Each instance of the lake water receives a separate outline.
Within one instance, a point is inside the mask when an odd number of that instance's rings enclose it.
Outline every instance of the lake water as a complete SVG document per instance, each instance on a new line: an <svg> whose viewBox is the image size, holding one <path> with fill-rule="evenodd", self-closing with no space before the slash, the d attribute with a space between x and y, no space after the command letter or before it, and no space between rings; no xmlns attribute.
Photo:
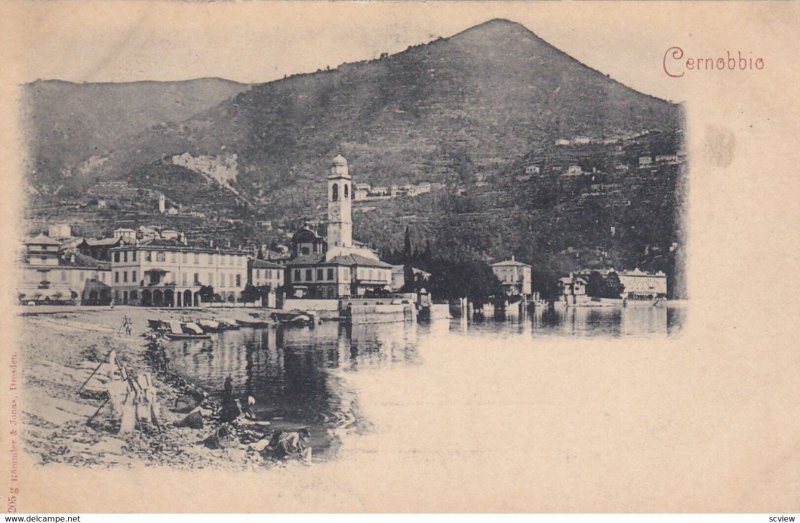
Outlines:
<svg viewBox="0 0 800 523"><path fill-rule="evenodd" d="M315 459L330 459L348 433L358 433L369 429L369 421L359 414L357 394L342 377L342 373L382 370L395 366L426 368L417 348L428 338L435 338L441 343L460 339L464 335L525 340L549 337L666 337L676 332L685 319L685 308L662 305L657 307L639 306L620 308L572 308L549 315L536 312L522 319L501 321L489 320L468 322L464 319L436 320L428 324L399 323L347 326L334 322L324 322L313 327L271 327L260 329L245 328L212 335L211 340L175 341L167 343L167 354L172 369L219 397L226 377L231 376L237 397L253 396L256 400L255 414L260 418L271 419L275 428L309 427Z"/></svg>

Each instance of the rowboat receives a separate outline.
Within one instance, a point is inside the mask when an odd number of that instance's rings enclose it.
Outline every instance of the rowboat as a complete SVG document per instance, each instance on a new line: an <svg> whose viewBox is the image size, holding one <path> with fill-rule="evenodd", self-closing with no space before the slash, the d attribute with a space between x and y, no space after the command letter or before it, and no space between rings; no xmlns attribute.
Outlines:
<svg viewBox="0 0 800 523"><path fill-rule="evenodd" d="M237 324L244 327L256 328L260 328L269 326L273 324L273 322L266 320L252 319L244 319L246 320L237 319Z"/></svg>
<svg viewBox="0 0 800 523"><path fill-rule="evenodd" d="M170 339L174 340L195 339L209 339L211 335L203 333L202 329L197 325L193 323L188 323L183 325L179 322L171 319L168 323L169 327L169 331L166 332L166 336Z"/></svg>

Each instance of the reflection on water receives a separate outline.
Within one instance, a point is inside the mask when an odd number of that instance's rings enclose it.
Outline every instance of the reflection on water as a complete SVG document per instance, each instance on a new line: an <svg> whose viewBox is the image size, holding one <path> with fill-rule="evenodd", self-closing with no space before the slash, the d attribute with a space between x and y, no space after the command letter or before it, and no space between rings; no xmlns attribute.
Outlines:
<svg viewBox="0 0 800 523"><path fill-rule="evenodd" d="M252 395L256 400L255 414L261 419L272 419L276 428L301 425L310 427L316 457L331 457L342 435L364 428L358 413L356 396L339 377L340 372L368 372L372 369L421 364L417 349L423 338L435 335L440 342L464 333L498 336L546 337L603 336L609 337L669 335L679 328L685 317L685 310L668 306L637 305L629 307L558 309L552 312L536 311L520 320L469 322L465 319L435 320L430 324L399 323L346 326L333 322L325 322L312 328L274 327L259 329L245 328L213 335L210 340L176 341L167 344L168 357L172 369L202 386L212 394L219 396L226 377L231 375L237 397Z"/></svg>
<svg viewBox="0 0 800 523"><path fill-rule="evenodd" d="M272 327L260 329L244 328L213 335L210 340L175 341L167 343L167 353L171 368L219 397L226 377L231 376L236 397L253 396L256 400L254 411L259 419L279 419L272 424L278 428L309 426L315 453L324 455L334 444L341 432L360 428L355 395L346 388L333 370L346 372L402 364L417 364L417 332L426 330L424 326L400 323L374 325L346 326L333 322L325 322L312 328Z"/></svg>

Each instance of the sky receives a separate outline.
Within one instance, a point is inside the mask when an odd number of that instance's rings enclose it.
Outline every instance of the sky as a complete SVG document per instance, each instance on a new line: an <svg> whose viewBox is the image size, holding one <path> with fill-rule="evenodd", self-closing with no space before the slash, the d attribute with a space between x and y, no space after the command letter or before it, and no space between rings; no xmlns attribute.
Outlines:
<svg viewBox="0 0 800 523"><path fill-rule="evenodd" d="M661 64L666 50L676 44L703 54L719 54L729 45L720 45L711 18L721 27L735 25L742 15L739 9L709 10L709 4L605 2L516 2L334 3L235 2L213 3L122 1L94 2L62 2L13 2L9 8L18 45L13 56L18 80L59 79L77 82L116 82L146 80L179 80L203 77L219 77L247 83L269 81L291 74L376 57L383 52L393 53L440 36L448 36L493 18L505 18L521 23L542 38L586 64L642 92L681 102L686 82L666 77Z"/></svg>

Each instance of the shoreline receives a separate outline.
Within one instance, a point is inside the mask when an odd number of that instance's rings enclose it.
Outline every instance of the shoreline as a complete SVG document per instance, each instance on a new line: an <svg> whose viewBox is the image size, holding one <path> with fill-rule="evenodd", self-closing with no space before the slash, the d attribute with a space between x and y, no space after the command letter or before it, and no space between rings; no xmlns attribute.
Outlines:
<svg viewBox="0 0 800 523"><path fill-rule="evenodd" d="M205 444L221 425L217 417L222 404L208 391L167 368L161 368L152 357L150 340L144 335L150 331L147 318L189 317L193 320L215 316L245 319L252 313L266 314L266 309L241 308L219 309L147 309L129 306L83 308L71 306L21 308L18 312L22 326L20 349L22 368L21 418L25 451L42 464L54 462L83 466L108 467L166 466L187 469L214 467L239 470L266 468L278 462L260 455L267 435L237 423L233 427L239 442L221 449ZM135 374L147 373L154 386L160 409L160 429L149 426L126 435L118 434L119 421L104 400L109 397L109 383L122 383L109 378L109 365L102 362L111 350L115 349L119 362ZM188 414L175 406L191 404L192 397L203 412L201 429L175 426ZM126 316L134 322L129 337L119 327ZM97 367L101 368L78 395L78 389ZM96 415L90 426L86 422L96 410Z"/></svg>

